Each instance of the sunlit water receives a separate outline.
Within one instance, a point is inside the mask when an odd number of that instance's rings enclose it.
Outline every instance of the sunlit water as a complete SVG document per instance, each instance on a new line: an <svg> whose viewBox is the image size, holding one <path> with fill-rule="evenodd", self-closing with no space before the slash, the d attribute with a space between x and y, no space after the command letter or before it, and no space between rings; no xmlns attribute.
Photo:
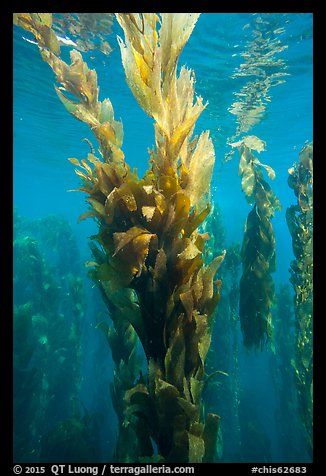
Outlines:
<svg viewBox="0 0 326 476"><path fill-rule="evenodd" d="M180 57L180 64L185 64L196 72L196 93L209 103L196 124L196 133L209 128L213 138L216 154L216 161L212 184L213 199L220 207L226 234L226 246L242 239L245 219L250 209L241 190L241 182L238 172L239 157L236 151L229 162L224 159L230 148L228 142L237 130L237 117L229 111L237 98L236 94L250 81L257 80L258 76L235 75L252 45L257 39L257 31L263 27L265 38L282 46L281 51L271 55L276 64L265 68L268 77L283 71L282 81L266 91L269 100L263 101L263 112L247 133L266 141L266 151L258 155L261 162L274 168L277 177L271 184L283 207L273 220L277 246L277 267L274 277L276 285L288 282L290 262L293 258L290 235L285 221L285 209L294 202L293 192L287 185L288 170L298 158L299 152L305 142L312 140L312 14L283 14L203 13ZM82 158L89 152L89 145L81 139L86 137L96 146L88 127L77 121L65 111L54 91L54 73L41 58L36 45L24 40L22 36L29 37L22 29L14 26L14 205L20 214L32 219L58 213L68 220L76 234L82 260L90 259L86 238L96 232L96 225L90 219L77 224L78 216L86 210L84 195L66 191L78 188L78 178L67 158L72 157ZM123 35L118 25L114 22L113 33L107 37L113 51L108 57L98 51L85 53L84 57L90 67L97 69L101 100L109 96L117 119L122 119L124 130L123 150L128 163L142 175L147 167L148 151L154 144L153 121L141 110L126 83L116 36ZM254 395L261 424L269 436L271 461L279 461L281 456L275 425L275 397L270 375L268 350L253 356L240 348L240 380L246 396ZM91 371L92 341L87 342L86 351L85 375ZM96 406L96 397L90 388L84 388L85 405ZM108 354L106 381L110 381L112 370ZM92 304L89 301L87 318L91 322ZM68 48L63 47L64 57L68 61ZM95 330L90 336L95 339Z"/></svg>

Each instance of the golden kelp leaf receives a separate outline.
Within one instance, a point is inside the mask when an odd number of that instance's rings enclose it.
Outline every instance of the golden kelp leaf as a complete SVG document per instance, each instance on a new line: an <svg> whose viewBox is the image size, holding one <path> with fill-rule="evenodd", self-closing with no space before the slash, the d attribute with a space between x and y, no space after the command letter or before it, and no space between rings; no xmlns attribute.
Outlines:
<svg viewBox="0 0 326 476"><path fill-rule="evenodd" d="M97 178L98 186L100 190L107 198L109 194L110 194L112 190L112 186L107 175L105 173L100 163L96 163L95 168L95 173Z"/></svg>
<svg viewBox="0 0 326 476"><path fill-rule="evenodd" d="M74 116L77 119L89 125L96 136L98 121L95 115L91 112L83 105L69 100L61 93L60 97L62 101L68 112ZM100 138L98 137L98 138L100 142ZM101 146L101 141L100 144Z"/></svg>
<svg viewBox="0 0 326 476"><path fill-rule="evenodd" d="M113 256L114 256L125 246L136 237L140 235L141 234L147 233L149 232L145 229L136 226L131 228L126 232L119 233L117 232L113 234L115 246L115 251Z"/></svg>
<svg viewBox="0 0 326 476"><path fill-rule="evenodd" d="M215 460L216 449L216 445L218 436L219 422L220 418L218 415L211 413L207 413L206 419L204 428L203 437L205 444L205 453L204 457L203 462L210 462Z"/></svg>
<svg viewBox="0 0 326 476"><path fill-rule="evenodd" d="M188 216L190 208L190 200L188 196L185 192L180 190L173 196L174 200L175 214L177 219L179 220L184 217L185 218Z"/></svg>
<svg viewBox="0 0 326 476"><path fill-rule="evenodd" d="M83 167L87 172L90 178L92 178L93 174L93 172L91 168L87 163L86 161L82 159L81 162L83 166Z"/></svg>
<svg viewBox="0 0 326 476"><path fill-rule="evenodd" d="M100 161L94 154L90 153L88 153L87 158L88 161L94 165L97 165Z"/></svg>
<svg viewBox="0 0 326 476"><path fill-rule="evenodd" d="M201 381L196 378L192 376L190 378L190 388L192 399L192 400L195 404L199 404L200 403L202 388L202 381Z"/></svg>
<svg viewBox="0 0 326 476"><path fill-rule="evenodd" d="M122 152L119 148L122 144L123 136L122 124L114 120L112 106L109 100L104 101L104 103L99 102L98 97L99 91L97 83L97 75L95 70L90 70L78 51L72 50L70 54L71 60L71 65L67 64L54 54L46 50L42 50L41 53L43 58L51 67L56 75L57 81L61 84L60 89L56 87L56 91L60 99L68 111L70 113L79 120L88 124L99 141L102 155L106 161L113 161L117 163L124 162L124 156ZM64 95L62 91L66 91L72 94L78 101L73 101ZM109 118L111 120L102 122L105 118Z"/></svg>
<svg viewBox="0 0 326 476"><path fill-rule="evenodd" d="M195 149L187 167L188 167L188 179L186 189L185 189L189 195L191 206L197 204L208 194L215 160L215 154L213 144L208 131L201 133Z"/></svg>
<svg viewBox="0 0 326 476"><path fill-rule="evenodd" d="M209 326L208 319L207 315L202 315L195 311L194 316L196 327L195 331L198 344L196 351L199 356L202 363L203 364L206 358L207 353L210 345L211 337L211 330ZM198 381L199 376L195 374L195 378L196 376Z"/></svg>
<svg viewBox="0 0 326 476"><path fill-rule="evenodd" d="M166 81L169 81L171 72L175 69L180 54L184 46L188 40L200 15L197 13L180 13L182 14L161 13L162 21L159 37L162 53L162 69L167 76Z"/></svg>
<svg viewBox="0 0 326 476"><path fill-rule="evenodd" d="M34 13L30 15L34 18L32 19L36 20L39 24L40 23L50 28L52 25L52 13Z"/></svg>
<svg viewBox="0 0 326 476"><path fill-rule="evenodd" d="M192 402L185 399L181 397L180 396L177 400L178 404L186 414L188 421L193 422L198 418L198 405L193 404Z"/></svg>
<svg viewBox="0 0 326 476"><path fill-rule="evenodd" d="M211 207L210 203L207 203L204 209L198 212L198 207L196 207L196 210L191 212L185 224L184 228L184 232L185 236L190 236L193 232L195 230L200 226L207 217L209 214Z"/></svg>
<svg viewBox="0 0 326 476"><path fill-rule="evenodd" d="M80 166L80 163L78 159L74 158L68 158L67 160L71 162L72 164Z"/></svg>
<svg viewBox="0 0 326 476"><path fill-rule="evenodd" d="M174 384L181 392L183 388L183 383L185 368L185 341L184 336L182 330L178 327L169 343L169 345L165 356L164 363L167 381Z"/></svg>
<svg viewBox="0 0 326 476"><path fill-rule="evenodd" d="M75 116L78 104L74 101L70 100L62 93L58 87L54 86L57 94L62 103L66 109L69 113Z"/></svg>
<svg viewBox="0 0 326 476"><path fill-rule="evenodd" d="M201 268L195 279L195 280L192 285L193 296L195 300L196 305L197 304L202 296L203 292L203 268Z"/></svg>
<svg viewBox="0 0 326 476"><path fill-rule="evenodd" d="M139 269L137 274L136 277L139 277L148 254L151 240L156 238L155 234L146 233L138 236L134 239L132 243L137 257L137 262Z"/></svg>
<svg viewBox="0 0 326 476"><path fill-rule="evenodd" d="M164 197L168 198L172 195L176 193L178 189L178 179L176 176L160 175L159 178L159 188L162 193L163 193Z"/></svg>
<svg viewBox="0 0 326 476"><path fill-rule="evenodd" d="M201 358L202 362L204 362L211 343L211 337L210 333L206 331L202 337L201 338L198 345L199 354Z"/></svg>
<svg viewBox="0 0 326 476"><path fill-rule="evenodd" d="M107 176L113 186L117 188L122 184L122 180L115 165L111 163L110 164L106 163L103 163L99 165L101 168ZM98 166L95 166L95 171L96 171Z"/></svg>
<svg viewBox="0 0 326 476"><path fill-rule="evenodd" d="M137 203L128 183L123 183L119 188L117 191L117 195L118 195L120 200L122 200L125 205L130 212L138 210L137 209Z"/></svg>
<svg viewBox="0 0 326 476"><path fill-rule="evenodd" d="M118 191L117 187L114 187L113 189L107 197L106 201L105 202L105 210L107 214L106 220L108 224L112 224L114 217L115 210L117 201L118 201L120 197L119 196L117 192Z"/></svg>
<svg viewBox="0 0 326 476"><path fill-rule="evenodd" d="M157 255L155 263L154 271L154 275L153 276L156 281L161 281L166 278L167 274L167 267L166 269L167 260L166 255L163 248L160 248Z"/></svg>
<svg viewBox="0 0 326 476"><path fill-rule="evenodd" d="M105 217L106 215L105 207L103 204L92 198L87 198L88 202L91 204L94 209L101 217Z"/></svg>
<svg viewBox="0 0 326 476"><path fill-rule="evenodd" d="M176 403L180 395L180 393L177 388L173 385L160 378L155 378L155 396L157 400L157 408L160 413L164 415L165 421L172 421L177 413L178 415L180 411Z"/></svg>
<svg viewBox="0 0 326 476"><path fill-rule="evenodd" d="M201 113L205 107L202 103L202 98L197 96L197 101L193 109L192 113L187 118L186 114L182 119L182 122L176 125L170 136L170 155L173 160L172 163L175 167L177 159L180 153L180 150L184 143L188 135L192 132L194 125L198 118ZM182 73L187 70L183 67L181 70L179 78L177 80L178 83L182 81ZM187 86L190 92L189 84L188 82ZM192 107L192 100L191 105Z"/></svg>
<svg viewBox="0 0 326 476"><path fill-rule="evenodd" d="M189 290L185 292L180 294L179 296L183 306L185 309L188 320L191 320L192 316L192 312L194 307L194 303L191 290Z"/></svg>
<svg viewBox="0 0 326 476"><path fill-rule="evenodd" d="M153 217L154 213L156 209L156 207L152 206L143 206L142 209L142 213L144 217L145 217L147 221L151 221Z"/></svg>
<svg viewBox="0 0 326 476"><path fill-rule="evenodd" d="M202 463L203 461L204 456L205 452L205 446L204 441L202 437L196 436L190 433L188 433L189 443L189 460L193 463Z"/></svg>
<svg viewBox="0 0 326 476"><path fill-rule="evenodd" d="M141 14L141 17L136 21L135 16L140 14L116 14L116 17L125 34L125 43L118 37L122 60L125 71L127 81L133 93L140 104L150 116L152 111L151 102L151 84L153 80L154 73L150 74L153 67L153 54L156 49L157 44L156 23L156 14L151 14ZM140 29L136 24L144 25Z"/></svg>
<svg viewBox="0 0 326 476"><path fill-rule="evenodd" d="M189 260L194 259L199 253L200 255L200 251L194 243L188 238L186 238L185 241L185 248L182 252L177 255L179 259L185 260Z"/></svg>
<svg viewBox="0 0 326 476"><path fill-rule="evenodd" d="M200 422L196 422L195 420L190 426L189 432L194 435L200 437L202 437L204 428L204 424Z"/></svg>
<svg viewBox="0 0 326 476"><path fill-rule="evenodd" d="M255 175L253 170L251 167L247 167L245 171L242 176L242 182L241 180L242 190L251 204L253 200L253 194L256 180L255 179Z"/></svg>
<svg viewBox="0 0 326 476"><path fill-rule="evenodd" d="M189 385L189 381L184 376L183 383L183 391L185 398L187 401L191 401L191 397Z"/></svg>
<svg viewBox="0 0 326 476"><path fill-rule="evenodd" d="M242 191L245 193L246 197L251 204L254 199L253 195L256 182L256 169L253 164L254 160L255 159L250 150L245 147L244 146L241 150L239 168L239 175L241 175L242 179L241 183L242 187Z"/></svg>
<svg viewBox="0 0 326 476"><path fill-rule="evenodd" d="M79 216L78 221L78 223L90 217L93 217L97 215L93 212L95 211L91 211L89 212L85 212Z"/></svg>
<svg viewBox="0 0 326 476"><path fill-rule="evenodd" d="M85 180L88 181L88 179L87 175L84 174L86 173L81 172L79 169L75 169L75 173L80 177Z"/></svg>
<svg viewBox="0 0 326 476"><path fill-rule="evenodd" d="M167 205L165 199L165 197L160 193L155 193L154 199L155 201L156 206L161 215L166 211Z"/></svg>
<svg viewBox="0 0 326 476"><path fill-rule="evenodd" d="M214 290L213 285L213 280L216 273L224 259L226 251L224 250L221 256L216 257L212 262L208 265L203 274L203 293L200 300L200 304L203 305L209 300L212 299Z"/></svg>
<svg viewBox="0 0 326 476"><path fill-rule="evenodd" d="M40 48L48 48L52 52L57 55L59 55L60 51L59 43L55 34L52 28L52 13L13 13L13 20L14 24L18 25L29 31L34 34L36 40Z"/></svg>
<svg viewBox="0 0 326 476"><path fill-rule="evenodd" d="M196 246L199 250L202 253L205 247L206 242L211 239L208 233L207 232L203 234L198 234L194 242Z"/></svg>
<svg viewBox="0 0 326 476"><path fill-rule="evenodd" d="M99 124L96 128L96 135L101 142L106 141L110 144L116 144L116 138L115 131L113 127L110 123L106 122L105 123Z"/></svg>
<svg viewBox="0 0 326 476"><path fill-rule="evenodd" d="M106 98L101 104L99 120L102 123L106 122L111 123L114 119L114 113L112 104L109 98Z"/></svg>
<svg viewBox="0 0 326 476"><path fill-rule="evenodd" d="M268 183L262 179L257 181L256 185L255 194L255 200L258 208L261 212L262 216L271 217L273 216L275 211L279 210L282 208L281 204L279 200L274 193Z"/></svg>
<svg viewBox="0 0 326 476"><path fill-rule="evenodd" d="M118 39L127 81L137 100L147 114L154 118L159 127L156 131L156 137L163 136L168 137L175 150L188 132L179 128L188 123L194 123L192 117L199 114L197 104L193 108L193 84L187 76L187 81L182 80L180 86L176 78L176 63L183 46L194 26L196 15L191 13L186 15L166 14L161 14L161 29L157 34L156 29L157 15L148 13L142 15L140 24L143 23L143 29L137 28L131 19L133 14L117 14L117 19L125 33L125 45L119 37ZM176 154L171 153L170 160L176 161ZM191 89L192 95L184 92ZM182 68L179 76L183 78Z"/></svg>
<svg viewBox="0 0 326 476"><path fill-rule="evenodd" d="M149 185L145 186L145 185L142 187L146 194L149 195L153 193L153 185Z"/></svg>
<svg viewBox="0 0 326 476"><path fill-rule="evenodd" d="M115 187L113 189L107 197L105 204L105 208L108 215L108 223L112 223L114 215L117 202L122 201L126 207L129 212L136 211L137 209L137 204L134 196L131 191L128 183L123 183L119 188ZM120 208L120 212L125 213Z"/></svg>
<svg viewBox="0 0 326 476"><path fill-rule="evenodd" d="M151 241L153 240L155 248L155 241L156 235L143 230L135 226L134 228L122 233L114 233L115 249L114 258L117 254L117 267L129 277L129 282L135 277L139 277L142 272L143 267L148 254Z"/></svg>
<svg viewBox="0 0 326 476"><path fill-rule="evenodd" d="M274 180L276 176L276 174L274 170L275 169L271 169L273 168L269 166L261 163L258 164L263 167L267 171L268 177L272 180Z"/></svg>

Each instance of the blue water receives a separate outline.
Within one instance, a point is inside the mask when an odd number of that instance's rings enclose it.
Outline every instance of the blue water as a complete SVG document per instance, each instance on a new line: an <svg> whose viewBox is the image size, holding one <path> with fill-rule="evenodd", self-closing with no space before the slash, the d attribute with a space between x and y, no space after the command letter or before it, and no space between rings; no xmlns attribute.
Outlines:
<svg viewBox="0 0 326 476"><path fill-rule="evenodd" d="M270 97L261 120L251 128L248 134L257 136L267 143L266 151L258 155L261 162L274 168L277 176L271 185L282 204L282 212L276 212L273 224L276 239L277 269L273 276L276 286L289 280L289 266L293 256L290 237L285 218L285 209L294 202L293 192L287 185L288 170L298 158L299 151L306 141L312 141L313 130L312 89L312 14L288 13L255 14L249 13L206 13L201 15L191 36L181 55L179 65L185 64L196 72L196 91L208 104L196 126L196 133L209 128L213 138L216 155L216 160L212 183L213 199L220 207L226 234L226 247L233 242L242 241L245 219L250 209L241 190L241 182L238 172L239 158L236 151L231 161L224 160L229 149L228 140L236 131L236 117L228 111L235 100L235 94L246 82L256 78L232 77L244 59L243 54L252 40L260 20L265 21L269 35L287 47L274 57L282 60L285 67L284 83L271 87L268 93ZM89 128L69 115L59 101L54 89L54 76L52 70L40 57L37 46L22 39L29 34L14 26L14 206L22 216L32 220L54 214L62 216L68 221L76 237L82 262L91 258L87 243L88 237L96 233L96 224L90 219L77 224L78 216L87 209L83 193L66 192L78 188L78 178L67 158L72 157L82 158L89 152L89 145L81 140L86 137L96 145ZM137 168L140 177L147 168L148 149L154 146L153 121L141 109L126 84L116 34L123 35L118 24L114 23L113 33L107 38L114 50L108 57L97 51L85 53L84 58L90 67L97 69L101 100L108 96L113 104L116 119L122 119L124 130L123 149L127 162ZM270 461L286 461L278 441L274 415L276 402L270 371L270 352L267 350L257 355L244 351L239 337L240 354L239 365L240 385L246 395L254 394L258 417L270 440ZM97 294L96 302L84 269L82 273L88 297L85 316L86 342L84 364L85 382L81 393L86 407L97 410L99 392L105 393L112 378L112 363L109 350L101 348L102 338L94 328L94 311L106 312ZM101 352L103 380L95 393L94 361ZM103 430L102 447L114 439L114 428L107 422ZM101 406L111 412L113 421L115 417L110 402ZM63 47L64 58L68 60L68 48Z"/></svg>

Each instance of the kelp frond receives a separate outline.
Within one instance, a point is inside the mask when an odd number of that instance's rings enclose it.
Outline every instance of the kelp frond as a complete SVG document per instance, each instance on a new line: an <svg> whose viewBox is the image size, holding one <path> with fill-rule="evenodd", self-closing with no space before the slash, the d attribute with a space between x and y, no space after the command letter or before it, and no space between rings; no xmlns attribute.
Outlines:
<svg viewBox="0 0 326 476"><path fill-rule="evenodd" d="M38 44L43 59L49 64L56 76L56 79L60 86L55 88L60 99L69 113L89 126L98 140L104 161L113 161L120 165L124 160L124 156L121 150L123 139L123 130L122 123L114 119L114 113L112 105L108 98L101 103L98 98L99 93L96 70L90 70L83 60L80 52L74 50L70 51L71 64L67 64L60 57L60 47L56 36L52 28L52 14L14 13L14 23L33 33ZM72 95L76 100L70 99L66 93Z"/></svg>
<svg viewBox="0 0 326 476"><path fill-rule="evenodd" d="M113 161L120 164L124 158L121 148L123 140L123 130L122 123L114 119L114 113L111 101L107 98L101 103L98 98L99 90L97 83L97 75L95 70L90 70L87 65L83 60L80 52L73 50L70 52L71 64L69 65L48 50L43 50L41 53L44 60L48 62L55 74L60 87L55 88L60 99L67 110L71 114L79 120L88 124L94 134L98 140L101 152L105 161ZM77 102L68 98L64 92L72 94L77 100Z"/></svg>
<svg viewBox="0 0 326 476"><path fill-rule="evenodd" d="M253 207L247 218L241 252L243 272L240 282L240 306L239 311L242 331L244 338L244 344L248 347L262 347L264 343L272 337L271 308L274 298L274 284L270 273L275 271L275 239L271 221L276 210L280 210L281 205L268 183L264 180L261 168L265 169L272 180L276 175L271 167L263 164L253 155L252 150L260 151L264 149L264 142L254 136L247 136L232 146L238 147L240 155L239 174L242 180L242 189L248 201Z"/></svg>
<svg viewBox="0 0 326 476"><path fill-rule="evenodd" d="M287 224L292 237L292 246L295 259L291 263L290 271L291 275L290 279L295 293L294 301L295 307L296 335L296 348L293 363L295 374L300 415L306 432L307 442L310 453L312 452L313 436L313 389L313 279L313 144L308 142L299 153L299 162L289 169L288 183L297 198L297 203L289 207L286 212Z"/></svg>
<svg viewBox="0 0 326 476"><path fill-rule="evenodd" d="M209 193L209 184L211 179L215 157L213 146L208 132L203 132L199 138L190 141L195 123L205 106L199 96L194 103L194 77L193 72L183 66L177 76L177 63L181 52L197 21L199 14L183 14L163 13L160 17L155 14L117 14L117 19L125 34L125 42L119 39L122 58L128 84L137 100L146 113L155 120L155 137L157 150L151 156L154 175L174 177L178 176L182 187L186 190L192 205L196 204ZM156 30L156 23L160 23L160 31ZM204 154L206 160L200 160Z"/></svg>
<svg viewBox="0 0 326 476"><path fill-rule="evenodd" d="M13 13L13 23L24 28L26 30L30 31L34 36L40 48L46 48L55 54L60 54L60 47L59 42L52 28L52 13Z"/></svg>

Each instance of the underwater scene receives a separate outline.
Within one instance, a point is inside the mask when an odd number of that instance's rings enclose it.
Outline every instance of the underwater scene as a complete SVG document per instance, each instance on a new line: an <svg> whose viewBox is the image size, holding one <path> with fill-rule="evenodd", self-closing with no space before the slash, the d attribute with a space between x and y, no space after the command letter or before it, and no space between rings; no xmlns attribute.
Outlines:
<svg viewBox="0 0 326 476"><path fill-rule="evenodd" d="M15 463L151 463L309 463L313 461L313 87L313 13L13 13L13 389L13 450Z"/></svg>

